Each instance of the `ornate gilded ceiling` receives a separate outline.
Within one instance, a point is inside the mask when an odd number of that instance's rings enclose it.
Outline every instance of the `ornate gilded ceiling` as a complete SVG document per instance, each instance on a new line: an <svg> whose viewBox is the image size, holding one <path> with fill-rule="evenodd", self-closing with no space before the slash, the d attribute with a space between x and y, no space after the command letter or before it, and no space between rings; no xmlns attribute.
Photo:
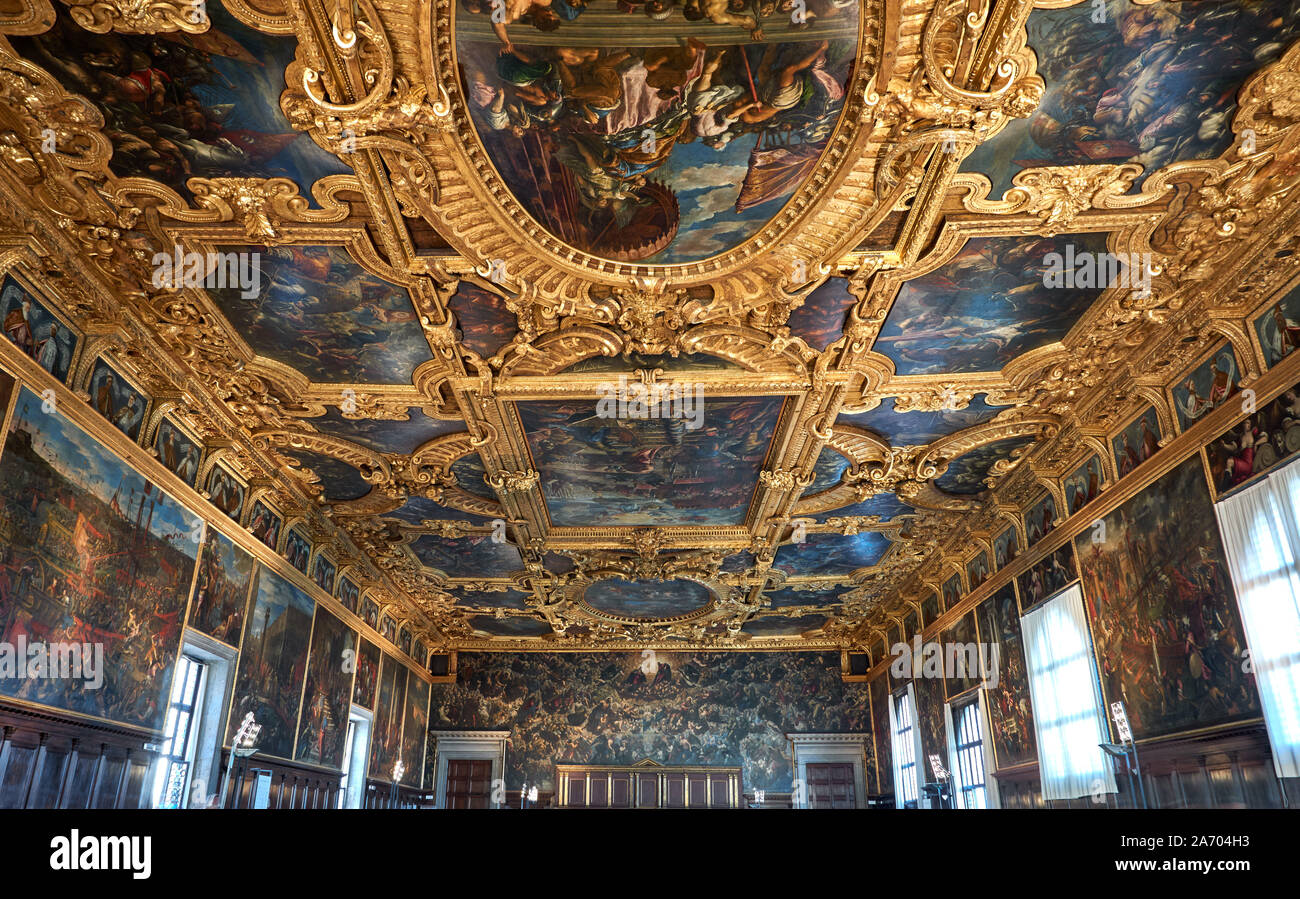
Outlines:
<svg viewBox="0 0 1300 899"><path fill-rule="evenodd" d="M165 412L205 447L198 484L219 464L249 490L239 522L263 536L257 502L335 558L386 612L439 648L865 647L937 592L970 589L1066 510L1117 480L1130 425L1149 405L1164 441L1181 430L1170 385L1229 339L1245 385L1265 368L1249 325L1262 303L1294 280L1300 170L1300 0L1005 2L986 0L456 0L208 0L9 0L0 14L0 191L5 265L41 286L89 340L159 403L139 439L149 447ZM257 255L253 285L158 279L158 259L180 253ZM673 404L667 417L635 417L646 390ZM1084 269L1106 257L1125 261L1107 277Z"/></svg>

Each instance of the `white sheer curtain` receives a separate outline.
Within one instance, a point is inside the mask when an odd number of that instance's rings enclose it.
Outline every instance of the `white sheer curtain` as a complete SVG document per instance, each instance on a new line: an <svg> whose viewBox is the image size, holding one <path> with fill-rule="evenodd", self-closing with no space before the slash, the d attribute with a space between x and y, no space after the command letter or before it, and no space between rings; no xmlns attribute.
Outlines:
<svg viewBox="0 0 1300 899"><path fill-rule="evenodd" d="M1300 563L1300 465L1291 465L1250 487L1219 502L1215 508L1237 596L1278 777L1300 777Z"/></svg>
<svg viewBox="0 0 1300 899"><path fill-rule="evenodd" d="M1090 637L1078 583L1021 617L1039 757L1039 766L1043 800L1071 799L1117 791L1112 764L1098 744L1109 741L1094 664Z"/></svg>

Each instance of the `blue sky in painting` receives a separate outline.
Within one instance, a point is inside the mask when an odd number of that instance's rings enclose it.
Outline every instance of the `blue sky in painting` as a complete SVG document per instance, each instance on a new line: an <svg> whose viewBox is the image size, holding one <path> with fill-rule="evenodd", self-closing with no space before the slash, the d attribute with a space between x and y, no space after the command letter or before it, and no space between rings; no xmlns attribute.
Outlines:
<svg viewBox="0 0 1300 899"><path fill-rule="evenodd" d="M817 513L811 517L820 522L832 517L842 517L880 515L882 521L890 521L894 516L915 512L913 508L904 504L891 492L883 492L852 505Z"/></svg>
<svg viewBox="0 0 1300 899"><path fill-rule="evenodd" d="M371 486L352 465L326 455L307 451L285 450L286 455L299 461L305 469L309 469L319 478L324 491L325 498L330 501L346 501L358 499L370 492Z"/></svg>
<svg viewBox="0 0 1300 899"><path fill-rule="evenodd" d="M480 615L469 618L469 623L472 628L497 636L514 637L535 637L553 633L549 623L538 619L514 616L497 619L491 616Z"/></svg>
<svg viewBox="0 0 1300 899"><path fill-rule="evenodd" d="M658 171L657 177L675 186L681 211L681 220L676 240L660 253L646 261L661 264L688 262L725 252L753 235L783 206L788 194L736 213L735 206L748 166L749 155L759 136L751 133L735 138L720 153L700 141L677 144L667 163Z"/></svg>
<svg viewBox="0 0 1300 899"><path fill-rule="evenodd" d="M457 480L457 486L469 493L484 498L497 500L496 492L485 482L486 470L480 457L477 452L471 452L456 460L452 465L450 470Z"/></svg>
<svg viewBox="0 0 1300 899"><path fill-rule="evenodd" d="M802 338L814 349L823 350L841 336L849 309L857 302L857 298L847 290L848 281L843 278L831 277L807 296L803 304L791 312L787 323L792 335Z"/></svg>
<svg viewBox="0 0 1300 899"><path fill-rule="evenodd" d="M423 444L438 436L465 430L465 424L459 420L444 421L427 417L419 407L410 407L407 411L410 420L353 419L344 417L336 406L329 406L325 415L304 421L323 434L348 440L378 452L410 454Z"/></svg>
<svg viewBox="0 0 1300 899"><path fill-rule="evenodd" d="M412 543L412 550L420 561L427 566L442 570L452 577L495 577L508 575L523 568L522 558L518 550L512 543L493 543L489 534L455 539L425 534Z"/></svg>
<svg viewBox="0 0 1300 899"><path fill-rule="evenodd" d="M832 605L838 601L840 595L850 589L844 586L832 585L830 586L820 586L815 589L802 589L798 590L790 588L767 592L765 596L770 600L772 609L777 609L795 606L816 606L820 607Z"/></svg>
<svg viewBox="0 0 1300 899"><path fill-rule="evenodd" d="M291 582L266 568L259 568L255 605L246 630L245 640L258 640L264 629L273 628L282 615L291 610L305 615L309 623L316 605L308 594Z"/></svg>
<svg viewBox="0 0 1300 899"><path fill-rule="evenodd" d="M1276 59L1300 29L1300 1L1270 0L1266 2L1174 3L1142 7L1125 0L1107 0L1105 24L1093 23L1094 3L1080 3L1065 9L1032 11L1028 23L1029 44L1038 57L1038 73L1044 76L1048 87L1037 110L1027 119L1010 118L1003 131L977 148L965 161L962 170L986 173L993 183L992 197L1000 197L1020 169L1031 166L1136 162L1144 166L1144 175L1175 161L1218 156L1232 144L1230 124L1238 88L1251 73ZM1269 28L1267 23L1280 15L1282 28Z"/></svg>
<svg viewBox="0 0 1300 899"><path fill-rule="evenodd" d="M872 566L879 562L891 544L888 538L876 532L865 532L854 535L826 534L808 534L804 543L785 543L778 550L774 563L776 567L794 576L846 574L859 568Z"/></svg>
<svg viewBox="0 0 1300 899"><path fill-rule="evenodd" d="M683 580L661 581L612 578L594 582L585 591L584 600L598 611L630 617L661 618L686 614L698 610L712 600L712 593L705 587L695 582Z"/></svg>
<svg viewBox="0 0 1300 899"><path fill-rule="evenodd" d="M1060 253L1064 259L1072 246L1077 271L1084 263L1085 255L1106 252L1105 234L1091 233L1044 238L998 237L972 239L941 267L904 283L872 349L894 361L898 375L997 371L1022 353L1062 338L1101 293L1097 288L1046 287L1044 281L1047 253Z"/></svg>
<svg viewBox="0 0 1300 899"><path fill-rule="evenodd" d="M854 414L840 413L837 422L869 430L888 440L893 446L924 445L969 427L987 422L1008 407L988 406L985 401L986 394L978 394L972 398L967 408L957 410L915 411L900 413L894 411L895 399L887 396L876 409Z"/></svg>
<svg viewBox="0 0 1300 899"><path fill-rule="evenodd" d="M818 614L811 614L795 618L786 618L777 616L753 619L745 623L741 630L755 636L793 636L822 626L827 620L826 616Z"/></svg>
<svg viewBox="0 0 1300 899"><path fill-rule="evenodd" d="M409 497L403 505L390 512L383 513L383 517L394 518L412 525L418 525L425 520L441 520L468 521L476 525L481 525L491 521L490 517L464 511L440 504L426 497Z"/></svg>
<svg viewBox="0 0 1300 899"><path fill-rule="evenodd" d="M813 470L814 481L804 492L803 496L811 496L828 490L836 486L851 465L851 461L837 450L827 446L822 449Z"/></svg>
<svg viewBox="0 0 1300 899"><path fill-rule="evenodd" d="M257 253L260 276L257 296L246 298L239 287L211 289L207 292L254 352L293 367L315 382L409 384L415 368L433 357L406 289L376 277L357 264L341 246L264 247L253 245L220 246L222 253Z"/></svg>
<svg viewBox="0 0 1300 899"><path fill-rule="evenodd" d="M23 386L15 407L12 429L25 428L33 432L33 448L41 456L51 462L66 479L108 504L117 493L119 505L125 510L134 508L139 502L147 486L157 501L149 523L149 531L154 536L168 541L191 559L197 558L199 543L189 538L198 519L158 487L147 481L60 413L43 413L41 396Z"/></svg>
<svg viewBox="0 0 1300 899"><path fill-rule="evenodd" d="M1009 458L1013 451L1029 443L1029 439L1017 437L997 441L980 447L953 460L943 474L934 482L936 487L949 493L967 495L977 494L988 488L984 482L988 476L990 468L998 461Z"/></svg>
<svg viewBox="0 0 1300 899"><path fill-rule="evenodd" d="M519 590L509 589L503 592L496 592L460 589L453 588L449 591L455 596L457 605L476 608L506 608L524 611L527 594Z"/></svg>

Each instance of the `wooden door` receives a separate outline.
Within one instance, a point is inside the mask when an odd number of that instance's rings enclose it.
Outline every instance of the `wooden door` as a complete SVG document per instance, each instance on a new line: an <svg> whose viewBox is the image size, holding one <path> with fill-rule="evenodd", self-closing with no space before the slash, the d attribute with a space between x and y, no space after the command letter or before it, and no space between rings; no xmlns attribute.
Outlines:
<svg viewBox="0 0 1300 899"><path fill-rule="evenodd" d="M854 768L853 763L819 763L806 765L808 784L809 807L831 809L856 808Z"/></svg>
<svg viewBox="0 0 1300 899"><path fill-rule="evenodd" d="M453 759L448 761L446 807L450 809L486 809L490 806L492 760Z"/></svg>

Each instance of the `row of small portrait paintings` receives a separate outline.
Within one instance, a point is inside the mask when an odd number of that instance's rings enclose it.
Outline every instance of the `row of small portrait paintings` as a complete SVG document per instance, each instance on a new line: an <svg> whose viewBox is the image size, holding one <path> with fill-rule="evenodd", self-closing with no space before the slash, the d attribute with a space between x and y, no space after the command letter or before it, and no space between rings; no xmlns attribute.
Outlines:
<svg viewBox="0 0 1300 899"><path fill-rule="evenodd" d="M1300 385L1299 381L1219 434L1204 447L1206 473L1216 498L1238 489L1295 460L1300 453ZM989 569L987 553L982 550L967 563L965 591L959 574L954 574L920 604L920 614L913 610L902 623L902 633L910 635L930 626L965 595L981 586L991 574L1015 559L1017 540L1015 528L1009 527L994 542L994 567ZM1066 543L1016 579L1022 609L1026 609L1057 593L1079 577L1072 543ZM1094 455L1065 481L1072 515L1094 497L1100 478L1099 459ZM1152 409L1130 425L1130 429L1145 423L1154 430L1159 428ZM1028 512L1028 518L1041 508L1052 508L1050 495ZM889 636L891 646L899 635L898 626Z"/></svg>
<svg viewBox="0 0 1300 899"><path fill-rule="evenodd" d="M1300 415L1300 400L1294 410L1277 406L1295 400L1295 393L1289 392L1238 426L1238 430L1213 444L1220 449L1210 463L1216 467L1216 490L1226 489L1250 477L1278 457L1300 448L1300 427L1292 435L1293 448L1287 444L1287 426ZM1177 382L1171 392L1181 432L1238 393L1240 371L1232 345L1225 342ZM1062 481L1067 507L1063 516L1059 514L1053 494L1046 493L1023 514L1027 546L1033 546L1068 517L1076 513L1098 496L1105 485L1100 456L1092 454ZM1110 440L1116 472L1122 479L1158 452L1164 437L1155 407L1149 406ZM975 590L992 574L1013 560L1018 550L1016 528L1009 526L994 540L992 565L983 549L966 563L966 582L968 590ZM1280 311L1282 301L1256 321L1263 342L1278 330L1273 321L1293 321ZM961 595L961 577L955 574L942 587L943 602L947 608ZM1295 326L1294 334L1269 357L1271 366L1300 344L1300 325ZM1300 287L1287 297L1300 297Z"/></svg>

